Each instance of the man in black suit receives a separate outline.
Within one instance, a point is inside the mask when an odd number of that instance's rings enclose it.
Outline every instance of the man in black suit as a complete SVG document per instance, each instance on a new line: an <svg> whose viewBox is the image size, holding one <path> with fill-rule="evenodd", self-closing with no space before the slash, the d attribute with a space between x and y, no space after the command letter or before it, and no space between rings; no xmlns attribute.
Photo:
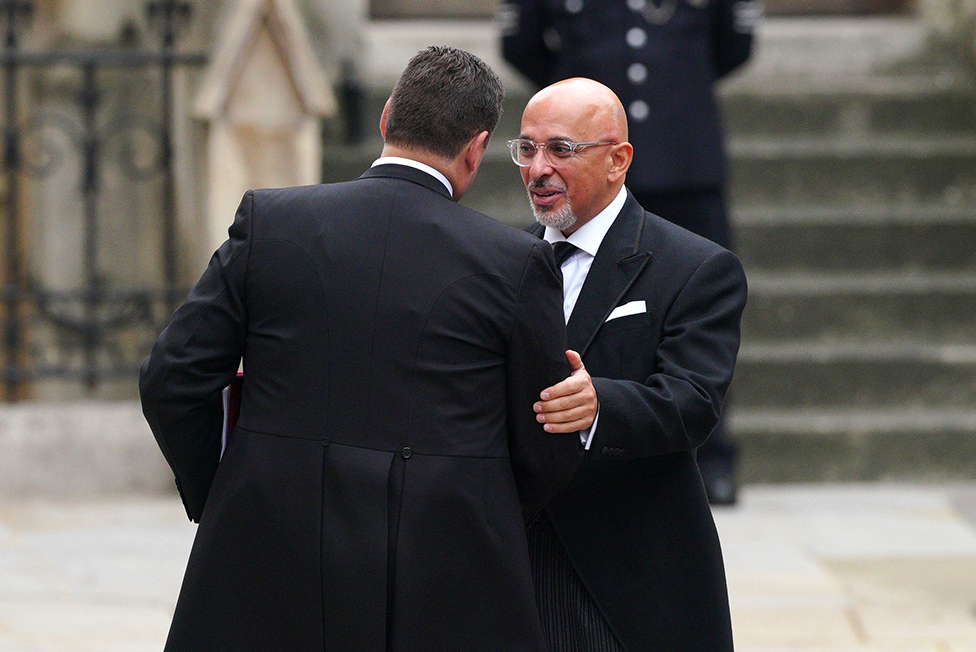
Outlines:
<svg viewBox="0 0 976 652"><path fill-rule="evenodd" d="M503 92L496 75L473 54L432 46L412 59L391 95L380 122L385 141L382 157L358 179L349 183L247 192L226 241L159 339L140 373L144 413L175 476L188 516L199 525L166 648L173 651L268 650L543 652L546 646L533 596L524 524L568 481L580 460L578 430L593 421L578 410L540 426L532 402L568 374L559 275L548 244L456 204L474 179L499 116ZM245 370L239 418L221 458L221 390L234 376L242 359ZM578 367L573 382L587 375Z"/></svg>
<svg viewBox="0 0 976 652"><path fill-rule="evenodd" d="M719 420L739 346L739 323L747 296L746 279L738 259L724 248L644 210L623 184L633 156L624 108L611 89L590 79L571 79L547 87L531 98L523 113L520 137L510 142L513 158L519 166L537 222L531 232L553 243L563 275L569 346L581 353L600 407L588 439L584 459L571 484L552 500L528 532L537 595L551 652L730 652L733 647L727 589L719 541L695 459L697 451ZM576 400L575 395L550 399L537 405L540 420Z"/></svg>
<svg viewBox="0 0 976 652"><path fill-rule="evenodd" d="M569 77L586 77L603 83L618 95L627 113L634 158L626 184L642 207L731 250L731 230L723 191L726 169L721 120L714 90L717 81L746 62L752 49L754 28L761 14L761 1L749 0L517 0L506 5L509 18L503 46L504 57L529 79L541 87ZM712 504L732 504L736 501L735 469L736 447L721 421L699 453L699 463Z"/></svg>

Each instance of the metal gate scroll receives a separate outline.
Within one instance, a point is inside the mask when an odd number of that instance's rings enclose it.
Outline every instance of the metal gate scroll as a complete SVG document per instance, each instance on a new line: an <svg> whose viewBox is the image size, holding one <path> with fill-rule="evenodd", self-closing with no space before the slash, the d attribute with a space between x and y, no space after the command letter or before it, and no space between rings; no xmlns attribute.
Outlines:
<svg viewBox="0 0 976 652"><path fill-rule="evenodd" d="M0 18L3 28L3 174L4 270L0 301L3 323L2 382L6 401L23 399L31 382L48 378L71 379L92 390L105 381L133 377L143 354L186 290L178 288L173 136L174 69L203 65L204 55L176 52L177 36L191 18L191 3L177 0L146 2L148 23L159 43L155 49L130 48L34 51L23 49L21 35L29 28L35 9L30 0L0 0ZM100 232L109 216L100 204L103 177L108 164L116 164L127 182L137 184L152 180L160 184L161 267L155 287L112 287L100 269L99 252ZM68 289L47 289L27 270L24 232L28 217L23 205L25 182L48 179L69 155L77 157L80 171L76 189L80 196L83 243L81 282ZM154 114L124 113L107 125L99 124L99 111L112 89L102 81L105 74L123 70L141 71L157 79L158 109ZM80 79L70 111L52 111L35 105L24 84L25 77L57 67L71 68ZM55 350L32 341L31 333L42 330L57 333ZM70 151L59 151L44 142L44 133L57 132ZM142 161L135 154L134 140L151 143L153 155ZM109 152L117 152L115 160L107 161Z"/></svg>

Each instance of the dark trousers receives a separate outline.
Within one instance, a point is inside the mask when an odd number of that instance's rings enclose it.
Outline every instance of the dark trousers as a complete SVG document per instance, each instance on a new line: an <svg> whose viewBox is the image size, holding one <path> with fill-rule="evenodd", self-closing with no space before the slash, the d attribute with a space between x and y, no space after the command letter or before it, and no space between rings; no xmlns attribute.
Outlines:
<svg viewBox="0 0 976 652"><path fill-rule="evenodd" d="M656 191L632 192L644 209L666 219L731 250L732 246L731 228L721 187L696 188L670 191ZM698 451L698 459L703 475L733 473L737 454L737 445L726 435L724 415L705 444Z"/></svg>
<svg viewBox="0 0 976 652"><path fill-rule="evenodd" d="M527 533L536 596L543 627L547 640L549 652L625 652L614 635L609 625L574 568L555 532L547 515L543 512Z"/></svg>

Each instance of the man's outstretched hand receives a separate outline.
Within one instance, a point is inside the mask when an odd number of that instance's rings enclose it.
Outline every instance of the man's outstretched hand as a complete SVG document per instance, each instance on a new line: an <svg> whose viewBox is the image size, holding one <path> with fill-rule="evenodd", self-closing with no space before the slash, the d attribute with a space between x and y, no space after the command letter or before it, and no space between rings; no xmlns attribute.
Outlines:
<svg viewBox="0 0 976 652"><path fill-rule="evenodd" d="M580 356L576 351L568 350L566 355L571 367L571 373L569 377L553 386L541 391L541 400L533 405L539 422L544 423L545 431L553 433L569 433L587 429L592 425L598 408L598 399L590 377L583 364Z"/></svg>

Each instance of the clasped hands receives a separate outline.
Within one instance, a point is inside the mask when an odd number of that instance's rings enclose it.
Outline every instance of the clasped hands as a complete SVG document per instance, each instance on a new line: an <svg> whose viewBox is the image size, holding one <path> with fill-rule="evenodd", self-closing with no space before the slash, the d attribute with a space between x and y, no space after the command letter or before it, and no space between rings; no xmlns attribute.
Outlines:
<svg viewBox="0 0 976 652"><path fill-rule="evenodd" d="M546 431L552 433L569 433L587 429L593 424L598 408L598 398L590 376L583 365L580 355L570 349L566 353L571 369L570 377L542 391L540 395L541 400L533 405L537 420L543 424Z"/></svg>

